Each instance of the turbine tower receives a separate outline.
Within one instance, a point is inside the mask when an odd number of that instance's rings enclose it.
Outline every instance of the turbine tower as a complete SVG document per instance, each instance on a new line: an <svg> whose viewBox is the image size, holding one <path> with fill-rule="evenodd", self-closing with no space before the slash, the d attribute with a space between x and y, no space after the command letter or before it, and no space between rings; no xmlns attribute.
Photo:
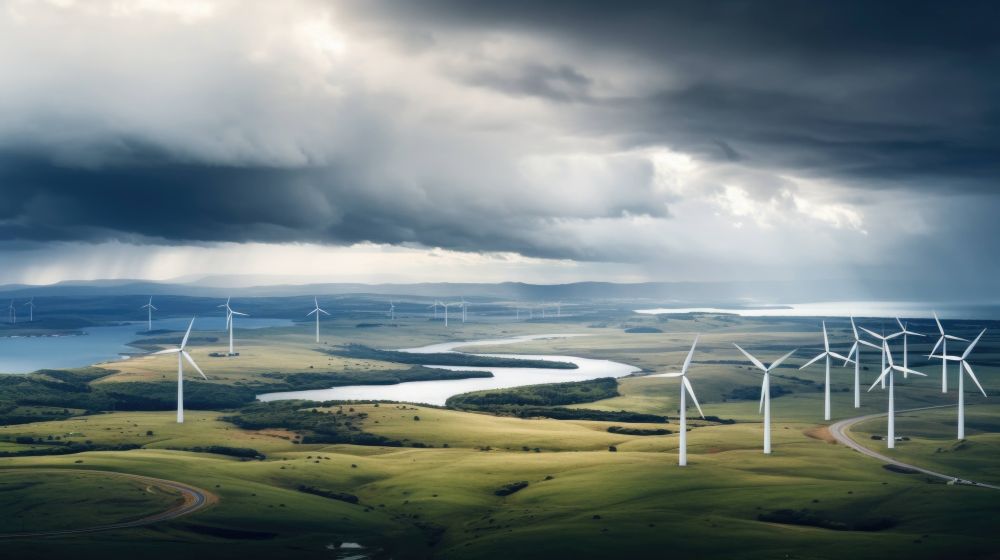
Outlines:
<svg viewBox="0 0 1000 560"><path fill-rule="evenodd" d="M234 311L230 306L230 302L231 298L227 298L226 303L217 307L226 308L226 324L229 334L229 356L235 356L234 347L234 333L233 335L234 327L234 316L238 315L241 316L248 316L247 314Z"/></svg>
<svg viewBox="0 0 1000 560"><path fill-rule="evenodd" d="M395 309L394 302L390 299L390 303L389 312L390 320L395 320L394 309Z"/></svg>
<svg viewBox="0 0 1000 560"><path fill-rule="evenodd" d="M769 367L765 365L734 342L734 346L739 350L758 368L763 372L763 379L761 389L761 398L759 412L762 411L764 415L764 438L763 453L767 454L771 454L771 422L770 399L770 371L794 354L797 350L793 350L775 361Z"/></svg>
<svg viewBox="0 0 1000 560"><path fill-rule="evenodd" d="M696 396L692 386L687 376L687 372L692 360L698 340L700 335L696 335L691 348L683 364L681 371L676 373L668 373L652 375L649 377L680 377L682 381L680 389L680 400L679 411L680 417L679 438L679 455L678 462L679 466L687 466L687 440L686 403L686 394L689 393L702 418L705 417Z"/></svg>
<svg viewBox="0 0 1000 560"><path fill-rule="evenodd" d="M150 296L148 303L139 308L141 309L147 309L148 312L148 316L147 320L148 324L147 328L147 332L152 330L151 327L151 314L152 310L158 310L152 303L152 297Z"/></svg>
<svg viewBox="0 0 1000 560"><path fill-rule="evenodd" d="M888 361L888 366L882 371L880 375L871 386L868 391L870 391L881 381L888 377L888 386L889 390L888 403L888 421L887 430L888 448L895 448L894 401L894 377L893 372L898 371L906 374L911 373L915 375L927 376L920 372L899 366L894 364L887 340L883 340L883 352Z"/></svg>
<svg viewBox="0 0 1000 560"><path fill-rule="evenodd" d="M433 304L427 307L432 308L433 308L433 314L434 312L433 318L436 320L438 317L438 306L443 304L439 301L435 300Z"/></svg>
<svg viewBox="0 0 1000 560"><path fill-rule="evenodd" d="M881 347L860 338L855 322L852 315L851 320L852 330L855 341L848 355L848 358L854 357L855 370L854 379L854 408L860 408L860 346L863 345L882 351ZM845 368L849 361L845 361Z"/></svg>
<svg viewBox="0 0 1000 560"><path fill-rule="evenodd" d="M851 362L850 358L845 357L830 350L828 336L824 320L822 324L823 333L824 351L799 368L801 370L816 362L820 359L825 358L825 379L824 402L824 419L828 421L831 419L831 391L830 387L831 381L830 376L831 358L835 358Z"/></svg>
<svg viewBox="0 0 1000 560"><path fill-rule="evenodd" d="M16 309L13 298L9 305L9 320L12 325L16 325Z"/></svg>
<svg viewBox="0 0 1000 560"><path fill-rule="evenodd" d="M949 356L944 354L935 357L941 357L943 360L959 362L958 390L959 394L958 411L958 429L957 438L961 440L965 439L965 416L964 411L965 401L964 397L963 368L985 397L988 396L975 375L971 367L966 360L975 346L986 331L984 328L973 342L968 346L961 356Z"/></svg>
<svg viewBox="0 0 1000 560"><path fill-rule="evenodd" d="M315 296L314 299L315 309L306 315L307 317L314 314L316 315L316 324L315 328L316 334L316 342L319 343L320 341L320 331L319 322L320 314L331 315L326 311L319 307L317 298Z"/></svg>
<svg viewBox="0 0 1000 560"><path fill-rule="evenodd" d="M879 346L882 350L881 365L880 371L884 371L886 367L886 357L888 345L887 342L892 339L902 334L903 333L896 333L889 335L881 335L863 327L859 327L859 328L883 343ZM885 389L885 378L881 376L882 382L881 388Z"/></svg>
<svg viewBox="0 0 1000 560"><path fill-rule="evenodd" d="M942 364L942 393L947 393L948 384L947 383L947 369L948 371L947 359L943 356L947 355L947 341L951 340L968 342L969 340L946 334L935 310L933 314L940 336L928 358L941 346ZM961 366L959 366L959 373L961 377Z"/></svg>
<svg viewBox="0 0 1000 560"><path fill-rule="evenodd" d="M908 369L908 336L915 336L924 337L925 335L908 330L908 322L905 326L897 316L896 320L902 330L898 333L903 336L903 365L904 369ZM904 378L906 377L906 373L904 371Z"/></svg>
<svg viewBox="0 0 1000 560"><path fill-rule="evenodd" d="M462 314L461 318L463 325L466 321L467 317L467 310L468 304L463 295L461 302L458 304L461 306Z"/></svg>
<svg viewBox="0 0 1000 560"><path fill-rule="evenodd" d="M208 379L190 355L185 349L188 340L195 320L193 317L179 347L158 351L153 354L171 354L176 353L178 357L177 399L177 423L184 423L183 395L183 363L182 358L187 361L206 381Z"/></svg>
<svg viewBox="0 0 1000 560"><path fill-rule="evenodd" d="M28 307L29 307L29 322L33 322L33 310L35 306L33 302L33 295L24 305Z"/></svg>

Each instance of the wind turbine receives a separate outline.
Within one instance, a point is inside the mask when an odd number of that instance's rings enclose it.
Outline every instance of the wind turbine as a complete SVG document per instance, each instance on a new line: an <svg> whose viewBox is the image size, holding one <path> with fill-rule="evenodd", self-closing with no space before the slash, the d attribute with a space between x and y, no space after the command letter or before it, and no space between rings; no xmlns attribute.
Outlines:
<svg viewBox="0 0 1000 560"><path fill-rule="evenodd" d="M178 357L177 399L177 423L184 423L183 395L183 364L182 357L206 380L208 379L190 355L185 349L190 334L195 320L193 317L179 347L158 351L153 354L171 354L176 353Z"/></svg>
<svg viewBox="0 0 1000 560"><path fill-rule="evenodd" d="M968 342L968 340L958 337L946 334L940 321L935 311L933 315L940 334L940 337L928 357L929 359L940 346L942 355L942 393L947 393L947 359L944 357L947 353L947 340L951 340ZM961 365L959 373L961 378Z"/></svg>
<svg viewBox="0 0 1000 560"><path fill-rule="evenodd" d="M900 366L894 364L887 340L883 340L883 352L888 360L888 366L882 371L880 376L875 381L868 390L869 392L881 381L888 377L889 396L888 399L888 426L887 430L888 446L890 449L895 447L894 408L894 377L893 372L898 371L906 374L911 373L915 375L927 376L923 373Z"/></svg>
<svg viewBox="0 0 1000 560"><path fill-rule="evenodd" d="M16 324L16 309L13 298L9 305L9 319L12 324Z"/></svg>
<svg viewBox="0 0 1000 560"><path fill-rule="evenodd" d="M555 305L557 309L557 317L561 317L561 301L557 301L555 304Z"/></svg>
<svg viewBox="0 0 1000 560"><path fill-rule="evenodd" d="M822 323L823 333L824 351L799 368L801 370L807 367L822 358L825 358L825 379L824 402L824 419L828 421L831 419L831 391L830 386L831 382L830 377L831 357L836 358L850 362L850 358L845 357L830 350L828 336L824 320Z"/></svg>
<svg viewBox="0 0 1000 560"><path fill-rule="evenodd" d="M985 397L987 395L966 359L986 331L984 328L973 342L968 346L961 356L950 356L943 354L940 356L943 360L959 362L958 390L959 394L958 413L958 432L957 436L959 440L965 439L964 391L963 376L963 369L964 369Z"/></svg>
<svg viewBox="0 0 1000 560"><path fill-rule="evenodd" d="M227 298L225 305L219 305L220 308L224 307L226 310L226 325L229 332L229 356L235 356L233 341L234 319L234 315L244 316L248 316L247 314L234 311L230 306L230 302L231 298Z"/></svg>
<svg viewBox="0 0 1000 560"><path fill-rule="evenodd" d="M462 312L462 321L463 325L466 321L467 315L467 310L468 302L464 299L463 295L461 302L458 304L461 306Z"/></svg>
<svg viewBox="0 0 1000 560"><path fill-rule="evenodd" d="M903 365L904 369L908 369L908 336L910 335L914 336L925 337L925 335L908 330L908 324L904 325L898 317L895 318L901 329L900 333L903 337ZM904 378L907 376L904 370Z"/></svg>
<svg viewBox="0 0 1000 560"><path fill-rule="evenodd" d="M763 378L761 390L761 403L758 411L763 411L764 415L764 440L763 453L767 454L771 454L771 424L770 401L770 371L794 354L798 350L794 350L774 361L769 367L765 365L734 342L734 346L739 350L757 367L763 372Z"/></svg>
<svg viewBox="0 0 1000 560"><path fill-rule="evenodd" d="M148 326L147 331L151 331L151 314L152 310L158 310L152 303L152 299L150 295L149 302L146 304L139 308L141 309L147 309L148 313Z"/></svg>
<svg viewBox="0 0 1000 560"><path fill-rule="evenodd" d="M453 305L453 303L448 303L440 302L440 304L444 309L444 326L447 327L448 325L448 309L450 305Z"/></svg>
<svg viewBox="0 0 1000 560"><path fill-rule="evenodd" d="M390 320L395 320L394 311L395 305L394 307L394 303L391 299L390 301L390 305L389 310Z"/></svg>
<svg viewBox="0 0 1000 560"><path fill-rule="evenodd" d="M854 321L853 316L850 317L853 334L855 341L848 355L849 360L854 355L855 372L854 379L854 408L860 408L860 346L863 345L882 351L881 347L860 338L857 328ZM846 366L850 361L845 361L844 366Z"/></svg>
<svg viewBox="0 0 1000 560"><path fill-rule="evenodd" d="M433 308L434 317L435 321L438 317L438 306L442 303L436 300L435 300L433 304L427 307L432 308Z"/></svg>
<svg viewBox="0 0 1000 560"><path fill-rule="evenodd" d="M886 367L886 357L888 345L887 342L892 339L902 334L903 333L894 333L890 335L881 335L863 327L859 327L859 328L882 342L881 348L882 352L881 363L881 367L880 371L884 371ZM885 389L885 378L881 376L882 382L882 388Z"/></svg>
<svg viewBox="0 0 1000 560"><path fill-rule="evenodd" d="M320 342L319 327L319 323L320 313L324 314L329 316L330 314L324 310L319 307L317 298L314 296L314 302L315 306L314 310L307 314L307 317L314 314L316 315L316 342L319 343Z"/></svg>
<svg viewBox="0 0 1000 560"><path fill-rule="evenodd" d="M679 457L678 462L679 466L687 466L687 447L686 398L686 394L689 393L702 418L705 417L696 396L692 386L687 376L687 372L692 360L698 340L700 335L696 335L691 348L683 364L681 371L676 373L668 373L652 375L649 377L680 377L682 381L680 389L680 424Z"/></svg>
<svg viewBox="0 0 1000 560"><path fill-rule="evenodd" d="M34 307L33 298L32 296L24 305L29 307L29 322L33 322L33 311Z"/></svg>

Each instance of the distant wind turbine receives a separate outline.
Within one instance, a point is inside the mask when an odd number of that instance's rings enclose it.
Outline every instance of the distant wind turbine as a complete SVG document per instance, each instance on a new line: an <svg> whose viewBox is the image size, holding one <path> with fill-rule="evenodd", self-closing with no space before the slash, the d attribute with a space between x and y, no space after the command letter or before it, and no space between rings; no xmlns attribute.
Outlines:
<svg viewBox="0 0 1000 560"><path fill-rule="evenodd" d="M928 357L929 359L939 347L941 347L942 363L942 393L947 393L948 386L947 377L947 369L948 371L947 359L944 357L947 353L947 341L949 340L969 342L967 339L962 338L946 334L935 310L933 314L940 336ZM959 367L959 376L962 373L960 365Z"/></svg>
<svg viewBox="0 0 1000 560"><path fill-rule="evenodd" d="M561 301L557 301L555 304L557 311L557 317L561 317Z"/></svg>
<svg viewBox="0 0 1000 560"><path fill-rule="evenodd" d="M13 298L9 305L9 320L11 324L16 324L16 309Z"/></svg>
<svg viewBox="0 0 1000 560"><path fill-rule="evenodd" d="M919 333L908 330L908 323L904 325L897 316L896 320L902 330L898 334L903 335L903 368L908 370L908 336L914 336L925 337L924 334ZM904 379L907 376L904 370Z"/></svg>
<svg viewBox="0 0 1000 560"><path fill-rule="evenodd" d="M888 346L887 342L892 339L903 334L901 333L896 333L889 335L881 335L863 327L858 327L862 330L882 342L880 346L882 351L881 364L880 372L885 370L886 366L886 357ZM881 387L883 390L886 386L885 377L881 377Z"/></svg>
<svg viewBox="0 0 1000 560"><path fill-rule="evenodd" d="M763 378L761 390L761 397L759 411L763 411L764 417L764 442L763 451L766 455L771 453L771 422L770 399L770 371L774 369L785 360L793 355L797 350L793 350L775 361L770 366L766 366L760 361L738 345L734 343L734 345L739 350L758 368L763 372Z"/></svg>
<svg viewBox="0 0 1000 560"><path fill-rule="evenodd" d="M985 333L987 329L983 329L973 342L968 346L961 356L950 356L943 354L935 357L941 357L943 360L959 362L958 391L959 395L958 412L958 429L957 438L961 440L965 439L965 416L964 411L965 401L964 397L963 368L985 397L988 396L975 375L970 365L968 364L967 359L978 342Z"/></svg>
<svg viewBox="0 0 1000 560"><path fill-rule="evenodd" d="M855 365L854 386L854 408L860 408L860 357L861 345L867 346L882 351L881 347L860 338L853 316L851 318L852 331L855 341L848 355L849 359L853 356ZM844 366L846 366L851 360L845 360Z"/></svg>
<svg viewBox="0 0 1000 560"><path fill-rule="evenodd" d="M440 302L436 300L432 305L428 306L429 308L433 308L433 310L434 316L433 314L434 319L438 319L438 306L442 304Z"/></svg>
<svg viewBox="0 0 1000 560"><path fill-rule="evenodd" d="M28 307L29 307L29 322L33 322L33 310L35 306L33 302L34 297L31 297L24 305Z"/></svg>
<svg viewBox="0 0 1000 560"><path fill-rule="evenodd" d="M152 297L150 296L148 303L139 308L141 309L147 309L148 313L148 326L147 331L151 331L151 312L154 310L158 310L152 303Z"/></svg>
<svg viewBox="0 0 1000 560"><path fill-rule="evenodd" d="M307 317L314 314L316 315L316 342L319 343L320 341L320 332L319 321L321 313L329 316L330 314L326 311L320 308L318 304L318 300L315 296L314 299L315 309L306 315Z"/></svg>
<svg viewBox="0 0 1000 560"><path fill-rule="evenodd" d="M831 381L830 376L831 358L836 358L850 363L850 359L830 350L828 336L824 320L822 324L823 333L824 351L799 368L801 370L821 359L825 357L825 379L824 402L824 420L831 420Z"/></svg>
<svg viewBox="0 0 1000 560"><path fill-rule="evenodd" d="M390 320L395 320L394 310L395 308L394 303L391 299L390 301L389 312Z"/></svg>
<svg viewBox="0 0 1000 560"><path fill-rule="evenodd" d="M923 373L900 366L894 364L889 346L887 340L883 340L883 352L888 361L888 366L882 371L880 375L871 386L868 391L870 391L881 381L883 382L888 377L888 424L887 428L888 444L888 448L895 448L894 397L894 371L898 371L905 374L911 374L925 376Z"/></svg>
<svg viewBox="0 0 1000 560"><path fill-rule="evenodd" d="M463 325L466 321L467 317L467 313L468 303L463 296L461 301L459 304L461 307L462 313L461 318Z"/></svg>
<svg viewBox="0 0 1000 560"><path fill-rule="evenodd" d="M230 306L231 298L227 298L226 303L217 307L226 308L226 325L229 335L229 356L235 356L234 347L234 316L238 315L241 316L248 316L247 314L234 311Z"/></svg>
<svg viewBox="0 0 1000 560"><path fill-rule="evenodd" d="M176 353L178 357L177 399L177 423L184 423L183 392L183 363L182 358L185 360L206 380L208 379L190 355L185 349L195 320L193 317L179 347L158 351L153 354L172 354Z"/></svg>
<svg viewBox="0 0 1000 560"><path fill-rule="evenodd" d="M689 393L702 418L705 417L696 396L690 381L687 376L687 372L692 360L699 337L697 334L691 348L683 364L681 371L676 373L668 373L652 375L649 377L666 377L670 378L677 377L681 378L679 413L680 415L679 438L679 457L678 462L679 466L687 466L687 436L686 407L686 394Z"/></svg>

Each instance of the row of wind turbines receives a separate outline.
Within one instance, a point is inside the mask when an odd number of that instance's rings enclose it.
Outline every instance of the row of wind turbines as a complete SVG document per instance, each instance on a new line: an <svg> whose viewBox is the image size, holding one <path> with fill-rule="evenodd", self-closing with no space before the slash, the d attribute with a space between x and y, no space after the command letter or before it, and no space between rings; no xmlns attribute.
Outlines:
<svg viewBox="0 0 1000 560"><path fill-rule="evenodd" d="M880 373L868 389L868 393L880 384L884 390L888 384L887 447L895 449L895 373L900 372L906 379L910 374L926 377L924 373L909 368L908 353L908 337L925 335L911 330L897 318L900 331L887 335L856 326L853 316L850 318L854 342L846 357L831 350L825 320L822 324L824 350L800 367L804 369L821 360L825 360L824 420L831 420L831 360L836 359L844 361L843 367L854 363L854 408L860 408L861 382L861 347L866 346L880 351L882 363ZM965 397L964 378L966 373L982 394L987 396L967 359L987 329L982 330L960 355L947 355L947 341L970 342L966 339L947 334L935 312L933 316L939 333L939 338L927 358L942 360L942 393L948 393L948 362L958 362L958 405L957 436L959 440L965 439ZM689 394L701 417L705 418L687 374L699 339L697 334L679 372L655 374L649 377L681 378L680 388L678 465L687 465L687 427L686 398ZM767 365L734 342L735 347L762 373L762 379L759 412L763 414L763 454L771 454L771 400L770 379L772 371L797 352L796 348ZM903 364L898 366L894 360L889 341L902 336L903 346ZM861 338L859 329L881 343L877 344ZM941 353L935 354L940 347Z"/></svg>
<svg viewBox="0 0 1000 560"><path fill-rule="evenodd" d="M16 325L17 321L17 305L15 304L15 300L12 299L9 304L8 311L9 316L8 321L11 325ZM21 305L29 307L29 322L33 322L33 313L35 305L33 296Z"/></svg>

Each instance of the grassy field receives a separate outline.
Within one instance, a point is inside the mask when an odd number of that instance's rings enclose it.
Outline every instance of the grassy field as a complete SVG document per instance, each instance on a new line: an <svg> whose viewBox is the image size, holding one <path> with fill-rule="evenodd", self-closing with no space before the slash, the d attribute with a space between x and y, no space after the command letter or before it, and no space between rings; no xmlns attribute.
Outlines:
<svg viewBox="0 0 1000 560"><path fill-rule="evenodd" d="M445 329L439 324L402 320L399 327L359 329L346 320L323 325L325 346L358 342L376 348L401 348L436 342L559 332L587 333L585 337L533 341L476 350L571 355L618 360L654 372L677 370L696 331L703 333L690 375L707 414L737 421L728 425L691 420L689 468L676 467L677 434L640 436L610 433L611 422L523 419L396 403L344 405L366 414L363 430L404 443L407 447L300 444L285 430L243 430L222 420L223 411L188 411L185 425L174 424L172 412L115 412L0 428L0 451L69 440L104 445L136 444L142 449L0 459L0 491L8 481L36 482L54 492L35 493L30 487L10 490L38 500L37 508L17 509L25 498L12 500L9 518L24 524L87 522L103 499L141 509L169 496L144 496L127 485L55 477L50 469L82 468L133 473L183 481L218 493L221 502L193 516L155 526L61 539L17 539L3 543L13 556L48 556L64 553L130 558L141 543L143 557L166 558L192 550L222 558L271 556L336 557L358 550L340 545L357 542L370 558L444 558L663 557L787 558L988 557L1000 551L992 535L1000 509L998 494L987 489L951 486L885 470L878 462L828 441L822 418L822 367L796 368L819 349L818 320L744 320L715 316L661 320L647 318L474 325ZM968 441L954 442L954 408L901 415L897 430L911 438L893 452L901 459L969 478L998 481L1000 408L968 393ZM221 345L196 346L193 354L215 383L241 383L268 372L335 371L393 367L392 363L349 360L319 353L307 327L241 333L240 358L209 358ZM633 428L676 430L678 380L635 376L619 380L619 396L571 407L667 414L666 424L629 424ZM772 400L774 455L763 456L756 396L760 380L731 345L735 340L767 362L795 347L804 348L773 380L790 393ZM885 394L877 389L862 396L863 408L852 408L852 368L834 370L833 419L885 411ZM121 372L98 383L171 379L174 362L152 356L113 364ZM897 409L946 403L955 395L941 396L938 378L903 381L897 389ZM1000 390L990 336L974 365L988 391ZM267 457L260 461L187 450L215 445L254 448ZM913 346L910 364L932 374L941 370L917 356L928 348ZM846 353L847 325L830 324L835 347ZM884 419L856 426L858 440L881 431ZM864 355L866 388L878 366L878 355ZM654 325L664 333L625 334L624 326ZM805 524L773 521L782 509ZM528 483L510 495L497 495L507 484ZM60 500L67 492L81 498L70 507ZM100 494L73 491L103 485ZM110 507L110 516L130 514ZM14 443L29 436L37 443Z"/></svg>

